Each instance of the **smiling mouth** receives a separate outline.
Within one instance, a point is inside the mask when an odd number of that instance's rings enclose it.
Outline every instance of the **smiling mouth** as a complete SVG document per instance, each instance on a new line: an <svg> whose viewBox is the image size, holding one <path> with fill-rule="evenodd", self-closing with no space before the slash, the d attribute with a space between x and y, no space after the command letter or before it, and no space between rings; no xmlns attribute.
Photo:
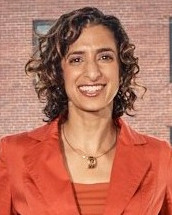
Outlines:
<svg viewBox="0 0 172 215"><path fill-rule="evenodd" d="M95 85L83 85L78 87L79 91L83 94L87 96L90 96L91 97L99 95L102 90L103 90L106 85L104 84L97 84Z"/></svg>

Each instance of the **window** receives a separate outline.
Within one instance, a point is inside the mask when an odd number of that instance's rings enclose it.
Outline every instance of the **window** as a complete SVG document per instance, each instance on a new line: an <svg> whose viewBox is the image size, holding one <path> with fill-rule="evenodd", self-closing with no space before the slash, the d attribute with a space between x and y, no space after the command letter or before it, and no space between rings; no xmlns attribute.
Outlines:
<svg viewBox="0 0 172 215"><path fill-rule="evenodd" d="M170 82L172 82L172 16L170 19L170 27L169 25L170 29Z"/></svg>
<svg viewBox="0 0 172 215"><path fill-rule="evenodd" d="M36 46L37 44L37 35L36 37L35 32L39 34L43 34L47 33L50 28L54 22L54 20L34 20L33 23L33 46Z"/></svg>

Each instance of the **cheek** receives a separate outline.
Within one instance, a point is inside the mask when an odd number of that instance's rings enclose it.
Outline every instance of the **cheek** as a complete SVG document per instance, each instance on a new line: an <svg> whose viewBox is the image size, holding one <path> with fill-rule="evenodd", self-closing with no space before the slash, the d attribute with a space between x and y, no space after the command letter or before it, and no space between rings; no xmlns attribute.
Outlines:
<svg viewBox="0 0 172 215"><path fill-rule="evenodd" d="M72 80L72 71L69 71L71 70L67 67L63 67L63 77L65 85L68 85Z"/></svg>
<svg viewBox="0 0 172 215"><path fill-rule="evenodd" d="M64 78L65 87L69 88L74 87L78 84L79 81L82 77L82 70L77 68L65 68L67 69L63 70L63 80Z"/></svg>
<svg viewBox="0 0 172 215"><path fill-rule="evenodd" d="M61 65L63 73L63 78L65 83L68 82L69 82L70 78L70 76L71 72L69 67L66 62L63 62L63 60Z"/></svg>
<svg viewBox="0 0 172 215"><path fill-rule="evenodd" d="M72 73L71 71L66 71L63 73L64 83L65 89L68 96L73 94L76 89L76 78Z"/></svg>
<svg viewBox="0 0 172 215"><path fill-rule="evenodd" d="M111 69L112 72L110 72L109 77L114 83L115 85L119 85L119 79L120 81L119 74L119 67L117 66L113 67Z"/></svg>

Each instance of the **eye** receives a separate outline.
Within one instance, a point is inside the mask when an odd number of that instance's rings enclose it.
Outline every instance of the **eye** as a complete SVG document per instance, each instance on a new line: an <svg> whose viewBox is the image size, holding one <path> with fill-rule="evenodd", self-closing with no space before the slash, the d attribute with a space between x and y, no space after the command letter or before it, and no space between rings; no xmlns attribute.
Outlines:
<svg viewBox="0 0 172 215"><path fill-rule="evenodd" d="M110 62L114 60L114 56L111 54L102 54L99 56L99 60L103 61L104 62Z"/></svg>
<svg viewBox="0 0 172 215"><path fill-rule="evenodd" d="M72 64L77 64L82 62L84 60L80 57L73 57L69 59L69 63Z"/></svg>

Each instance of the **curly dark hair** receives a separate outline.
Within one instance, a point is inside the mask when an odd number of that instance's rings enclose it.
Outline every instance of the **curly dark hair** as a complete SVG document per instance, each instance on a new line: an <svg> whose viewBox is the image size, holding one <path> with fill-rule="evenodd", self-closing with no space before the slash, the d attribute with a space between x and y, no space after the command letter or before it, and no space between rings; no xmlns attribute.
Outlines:
<svg viewBox="0 0 172 215"><path fill-rule="evenodd" d="M68 51L70 45L78 39L83 29L88 25L102 25L108 28L113 34L116 42L118 53L120 72L120 82L119 89L116 96L114 97L112 118L117 118L125 114L130 115L131 110L134 110L134 103L137 98L135 91L136 86L140 86L136 82L136 76L139 71L138 60L134 55L135 46L129 42L129 38L119 20L114 16L105 14L96 8L90 7L84 7L61 16L45 35L39 35L38 39L39 43L38 49L27 63L25 67L26 74L33 73L35 76L35 87L39 100L47 103L43 111L49 122L61 115L68 113L68 99L65 90L63 76L63 72L61 66L61 61Z"/></svg>

